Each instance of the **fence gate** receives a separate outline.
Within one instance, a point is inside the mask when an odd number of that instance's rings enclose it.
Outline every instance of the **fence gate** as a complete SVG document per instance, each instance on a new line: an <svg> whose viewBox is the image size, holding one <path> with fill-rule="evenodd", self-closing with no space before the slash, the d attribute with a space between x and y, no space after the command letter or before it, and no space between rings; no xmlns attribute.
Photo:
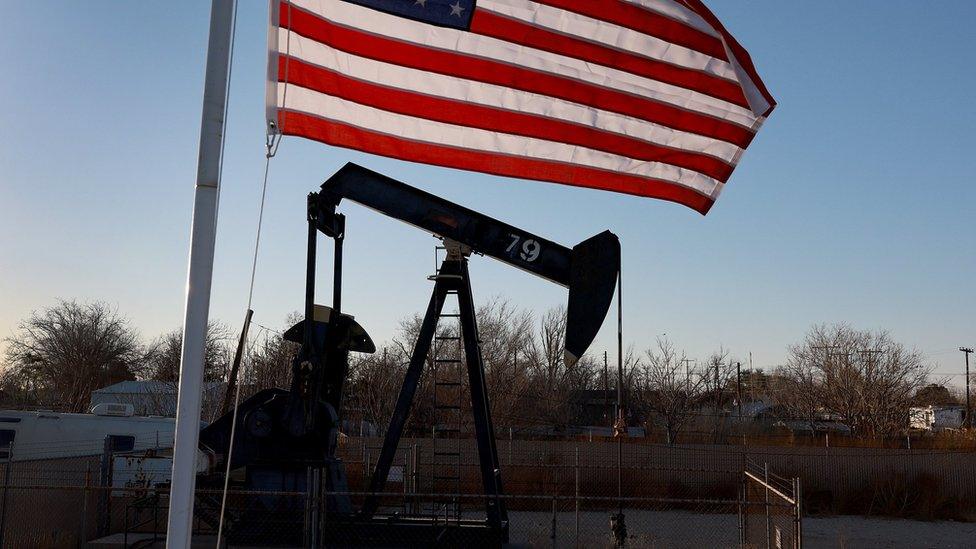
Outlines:
<svg viewBox="0 0 976 549"><path fill-rule="evenodd" d="M746 460L743 477L742 494L742 503L740 507L740 526L742 534L742 547L750 549L800 549L802 544L801 486L799 478L786 478L770 473L768 463L758 463L751 460Z"/></svg>

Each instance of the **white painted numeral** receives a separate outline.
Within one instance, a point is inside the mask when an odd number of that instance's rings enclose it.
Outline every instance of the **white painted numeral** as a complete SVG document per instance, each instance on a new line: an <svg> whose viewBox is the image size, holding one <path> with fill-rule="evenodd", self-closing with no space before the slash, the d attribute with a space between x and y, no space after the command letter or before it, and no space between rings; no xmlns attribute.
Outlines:
<svg viewBox="0 0 976 549"><path fill-rule="evenodd" d="M506 249L506 253L511 253L518 243L520 239L518 235L512 234L508 235L512 238L512 241Z"/></svg>
<svg viewBox="0 0 976 549"><path fill-rule="evenodd" d="M541 245L536 241L528 238L522 245L522 252L519 256L524 260L530 262L534 261L539 257L541 250Z"/></svg>

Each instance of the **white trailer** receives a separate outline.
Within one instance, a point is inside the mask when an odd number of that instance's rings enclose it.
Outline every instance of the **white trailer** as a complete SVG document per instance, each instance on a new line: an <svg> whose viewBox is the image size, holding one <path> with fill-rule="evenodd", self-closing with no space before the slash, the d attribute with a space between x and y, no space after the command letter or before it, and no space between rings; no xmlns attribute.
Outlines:
<svg viewBox="0 0 976 549"><path fill-rule="evenodd" d="M959 406L930 406L921 407L912 407L909 411L910 427L914 429L933 431L940 431L950 429L957 429L962 427L965 421L965 411L963 407Z"/></svg>
<svg viewBox="0 0 976 549"><path fill-rule="evenodd" d="M114 452L140 451L156 448L173 448L175 425L174 418L158 417L136 417L132 415L132 406L128 404L101 404L94 406L91 413L86 414L43 411L0 411L0 458L21 461L89 456L102 454L108 444Z"/></svg>

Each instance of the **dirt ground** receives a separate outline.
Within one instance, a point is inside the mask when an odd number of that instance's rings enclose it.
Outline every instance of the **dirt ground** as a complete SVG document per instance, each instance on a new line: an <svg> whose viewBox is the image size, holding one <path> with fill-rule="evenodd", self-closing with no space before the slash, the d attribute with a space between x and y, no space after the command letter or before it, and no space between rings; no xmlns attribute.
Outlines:
<svg viewBox="0 0 976 549"><path fill-rule="evenodd" d="M849 516L809 518L803 520L803 540L805 549L879 549L976 548L976 523L939 521L935 522ZM630 547L671 548L680 549L738 547L738 516L731 514L699 514L686 511L657 512L633 510L625 510ZM558 513L556 524L556 539L552 539L552 515L540 512L511 512L511 540L520 542L513 545L528 547L574 547L576 524L575 513ZM599 512L581 512L579 547L609 547L609 523L607 514Z"/></svg>
<svg viewBox="0 0 976 549"><path fill-rule="evenodd" d="M826 518L808 518L803 521L805 548L849 548L854 549L907 548L917 549L940 548L976 548L976 523L939 521L929 522L897 519L871 518L851 516L839 516Z"/></svg>

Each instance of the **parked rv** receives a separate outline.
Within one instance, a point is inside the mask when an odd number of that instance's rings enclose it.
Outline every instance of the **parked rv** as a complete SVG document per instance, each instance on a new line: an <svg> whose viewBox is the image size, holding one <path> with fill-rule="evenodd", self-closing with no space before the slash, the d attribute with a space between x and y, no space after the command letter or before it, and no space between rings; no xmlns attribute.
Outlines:
<svg viewBox="0 0 976 549"><path fill-rule="evenodd" d="M174 438L175 422L174 418L156 417L138 417L133 415L133 407L129 404L100 404L93 407L90 414L62 413L47 411L0 411L0 458L21 461L100 455L109 447L113 452L123 452L172 447Z"/></svg>
<svg viewBox="0 0 976 549"><path fill-rule="evenodd" d="M950 429L957 429L962 427L965 421L965 410L962 406L956 405L949 405L941 406L932 405L923 407L913 407L909 409L910 428L918 430L935 431L940 431Z"/></svg>

